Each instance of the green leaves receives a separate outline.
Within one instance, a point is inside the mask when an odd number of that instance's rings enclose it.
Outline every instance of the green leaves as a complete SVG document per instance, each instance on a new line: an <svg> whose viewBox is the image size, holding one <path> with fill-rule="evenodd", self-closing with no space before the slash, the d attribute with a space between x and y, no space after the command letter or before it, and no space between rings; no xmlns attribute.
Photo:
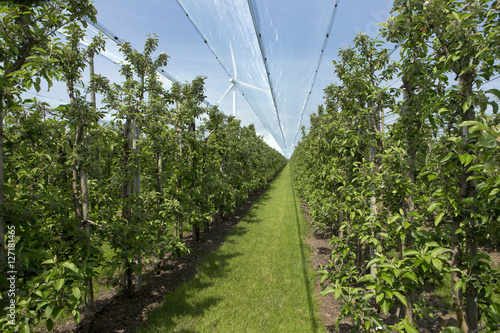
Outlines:
<svg viewBox="0 0 500 333"><path fill-rule="evenodd" d="M459 158L461 163L465 166L468 166L473 160L474 158L475 157L467 153L463 153L465 154L459 154Z"/></svg>
<svg viewBox="0 0 500 333"><path fill-rule="evenodd" d="M427 211L431 213L435 211L436 207L443 205L439 202L433 202L427 207Z"/></svg>
<svg viewBox="0 0 500 333"><path fill-rule="evenodd" d="M73 287L72 289L72 293L73 295L77 300L80 299L81 295L81 292L79 288L77 287Z"/></svg>
<svg viewBox="0 0 500 333"><path fill-rule="evenodd" d="M435 268L439 271L441 271L443 267L442 262L440 260L433 258L432 259L432 263Z"/></svg>
<svg viewBox="0 0 500 333"><path fill-rule="evenodd" d="M441 212L435 217L434 224L436 226L438 226L442 219L445 214L445 212Z"/></svg>
<svg viewBox="0 0 500 333"><path fill-rule="evenodd" d="M406 297L399 292L397 291L393 291L393 295L397 297L401 303L405 306L407 306L407 302Z"/></svg>
<svg viewBox="0 0 500 333"><path fill-rule="evenodd" d="M485 92L491 94L493 94L499 101L500 99L500 90L498 89L490 89ZM482 51L484 52L487 50Z"/></svg>
<svg viewBox="0 0 500 333"><path fill-rule="evenodd" d="M380 274L380 278L385 281L391 286L393 286L393 281L392 277L387 273L383 272Z"/></svg>
<svg viewBox="0 0 500 333"><path fill-rule="evenodd" d="M56 291L62 290L60 289L63 287L65 280L66 279L62 278L56 281L55 287ZM46 316L49 317L51 316Z"/></svg>
<svg viewBox="0 0 500 333"><path fill-rule="evenodd" d="M374 277L374 276L370 274L365 274L367 275L363 275L358 281L359 283L368 282L373 282L375 278Z"/></svg>
<svg viewBox="0 0 500 333"><path fill-rule="evenodd" d="M403 321L403 326L407 333L418 333L418 330L415 328L414 323L410 323L407 319L406 317Z"/></svg>
<svg viewBox="0 0 500 333"><path fill-rule="evenodd" d="M470 108L472 107L473 103L472 97L471 97L467 99L465 103L463 103L462 108L463 112L467 112L469 109Z"/></svg>
<svg viewBox="0 0 500 333"><path fill-rule="evenodd" d="M54 324L53 320L49 318L49 319L46 320L46 327L49 332L53 329L54 325Z"/></svg>
<svg viewBox="0 0 500 333"><path fill-rule="evenodd" d="M50 303L45 309L45 313L44 313L46 318L50 319L53 312L55 303ZM53 325L53 323L50 324Z"/></svg>
<svg viewBox="0 0 500 333"><path fill-rule="evenodd" d="M79 272L79 271L75 264L70 262L64 262L62 265L62 266L67 268L71 271L78 274Z"/></svg>
<svg viewBox="0 0 500 333"><path fill-rule="evenodd" d="M482 135L479 141L479 146L484 147L482 148L487 148L491 149L498 148L498 137L488 132Z"/></svg>

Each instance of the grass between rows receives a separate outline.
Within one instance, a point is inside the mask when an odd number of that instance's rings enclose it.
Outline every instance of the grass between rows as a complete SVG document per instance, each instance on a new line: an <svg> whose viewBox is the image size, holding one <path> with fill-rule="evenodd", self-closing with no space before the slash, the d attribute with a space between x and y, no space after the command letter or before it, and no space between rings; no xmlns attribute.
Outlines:
<svg viewBox="0 0 500 333"><path fill-rule="evenodd" d="M167 295L162 305L150 314L148 321L137 332L326 332L317 315L317 300L313 291L315 281L310 262L310 250L305 242L306 222L291 182L289 166L287 166L271 184L269 188L230 234L224 244L217 250L205 257L194 278L178 288L174 293Z"/></svg>

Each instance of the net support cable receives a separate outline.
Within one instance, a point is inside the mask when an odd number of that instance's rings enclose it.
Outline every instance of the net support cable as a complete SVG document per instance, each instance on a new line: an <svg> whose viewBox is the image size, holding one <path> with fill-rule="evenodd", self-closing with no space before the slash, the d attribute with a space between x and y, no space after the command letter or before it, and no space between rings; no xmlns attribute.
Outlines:
<svg viewBox="0 0 500 333"><path fill-rule="evenodd" d="M270 74L268 66L266 59L264 48L262 44L261 35L259 31L259 27L256 18L258 14L256 8L252 4L252 0L246 0L251 14L255 32L259 47L262 60L265 66L267 82L269 86L271 93L273 104L275 110L275 114L277 119L284 146L284 153L288 154L286 141L284 136L282 123L280 120L279 113L276 101L276 98L272 83L270 79Z"/></svg>
<svg viewBox="0 0 500 333"><path fill-rule="evenodd" d="M104 36L108 37L110 41L118 46L126 42L125 41L103 25L103 24L97 21L95 23L89 20L86 20L88 24L92 25L96 29L101 32ZM110 55L109 52L99 53L101 55L112 62L117 65L120 65L127 62L121 55L114 54ZM171 83L178 83L184 86L184 83L182 83L166 71L162 69L157 69L157 73L162 77ZM205 104L209 107L214 107L208 100L204 100Z"/></svg>
<svg viewBox="0 0 500 333"><path fill-rule="evenodd" d="M313 89L322 60L324 55L324 51L328 43L329 38L331 34L331 31L333 27L336 16L337 11L340 0L336 0L327 31L322 45L321 52L316 65L316 69L311 82L307 96L304 103L301 111L300 120L294 137L293 144L297 141L297 137L300 131L302 125L303 117Z"/></svg>

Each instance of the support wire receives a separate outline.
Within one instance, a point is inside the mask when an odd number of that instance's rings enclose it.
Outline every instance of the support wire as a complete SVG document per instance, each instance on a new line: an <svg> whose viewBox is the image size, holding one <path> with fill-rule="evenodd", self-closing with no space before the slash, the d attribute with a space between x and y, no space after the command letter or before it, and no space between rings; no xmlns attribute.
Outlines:
<svg viewBox="0 0 500 333"><path fill-rule="evenodd" d="M306 99L302 108L300 119L294 139L291 145L294 145L297 139L297 136L300 131L302 125L303 117L304 113L312 92L317 76L319 68L321 64L325 49L327 45L336 16L337 11L340 0L336 0L332 14L327 32L325 36L321 50L321 54L320 55L317 63L315 72L312 79Z"/></svg>
<svg viewBox="0 0 500 333"><path fill-rule="evenodd" d="M255 8L252 4L252 0L247 0L247 2L251 15L254 27L254 30L257 38L261 56L265 67L267 80L271 94L276 116L280 130L283 142L285 156L288 152L286 141L284 136L282 124L280 120L278 108L276 103L276 99L273 87L270 79L270 75L267 62L265 57L264 50L260 36L261 36L256 18L258 14Z"/></svg>

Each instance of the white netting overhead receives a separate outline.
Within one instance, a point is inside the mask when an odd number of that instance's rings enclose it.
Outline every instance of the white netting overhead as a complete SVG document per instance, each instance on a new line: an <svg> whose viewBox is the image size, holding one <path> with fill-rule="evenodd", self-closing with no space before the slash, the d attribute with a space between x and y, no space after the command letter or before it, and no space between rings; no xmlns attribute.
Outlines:
<svg viewBox="0 0 500 333"><path fill-rule="evenodd" d="M316 0L313 7L306 1L277 0L273 1L257 0L221 0L199 1L177 0L209 46L237 87L241 91L256 114L270 132L285 154L292 151L295 144L305 108L307 104L321 59L335 16L337 1L325 0Z"/></svg>
<svg viewBox="0 0 500 333"><path fill-rule="evenodd" d="M295 143L296 136L300 128L301 120L309 98L316 75L335 16L338 1L315 1L314 8L308 1L289 1L285 0L273 1L256 0L251 3L254 9L256 23L267 62L270 79L279 113L285 138L286 147L289 151Z"/></svg>
<svg viewBox="0 0 500 333"><path fill-rule="evenodd" d="M274 103L264 61L247 0L234 0L232 1L179 1L192 21L228 74L231 80L228 84L235 84L245 97L254 111L268 131L272 134L282 149L285 145L280 129L280 125L276 116Z"/></svg>

